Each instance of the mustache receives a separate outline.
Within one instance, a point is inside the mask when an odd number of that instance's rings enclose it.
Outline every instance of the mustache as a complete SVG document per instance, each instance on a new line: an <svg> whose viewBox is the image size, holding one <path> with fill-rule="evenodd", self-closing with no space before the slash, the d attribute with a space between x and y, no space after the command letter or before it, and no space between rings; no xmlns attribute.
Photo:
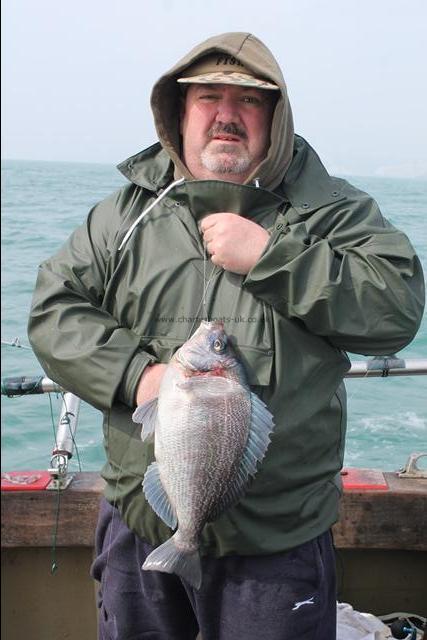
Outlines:
<svg viewBox="0 0 427 640"><path fill-rule="evenodd" d="M240 127L236 124L232 122L232 123L225 124L219 123L215 124L209 129L208 133L208 137L212 138L218 135L225 134L233 135L238 136L243 139L246 139L247 137L245 130Z"/></svg>

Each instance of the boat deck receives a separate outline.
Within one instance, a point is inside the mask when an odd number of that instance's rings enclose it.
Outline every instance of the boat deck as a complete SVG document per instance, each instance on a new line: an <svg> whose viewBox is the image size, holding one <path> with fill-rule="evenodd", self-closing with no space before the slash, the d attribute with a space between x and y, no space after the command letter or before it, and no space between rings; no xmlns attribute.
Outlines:
<svg viewBox="0 0 427 640"><path fill-rule="evenodd" d="M7 640L21 640L27 636L35 640L68 640L75 637L81 640L96 640L95 586L89 576L99 499L102 494L104 483L97 473L76 473L70 486L60 494L59 518L56 537L56 554L57 572L51 576L53 534L56 524L58 492L54 491L22 491L2 492L2 631ZM361 488L351 475L346 480L339 521L333 528L337 559L339 598L361 611L368 611L379 615L401 610L425 616L427 552L427 480L400 478L394 473L376 473L385 483L385 488Z"/></svg>

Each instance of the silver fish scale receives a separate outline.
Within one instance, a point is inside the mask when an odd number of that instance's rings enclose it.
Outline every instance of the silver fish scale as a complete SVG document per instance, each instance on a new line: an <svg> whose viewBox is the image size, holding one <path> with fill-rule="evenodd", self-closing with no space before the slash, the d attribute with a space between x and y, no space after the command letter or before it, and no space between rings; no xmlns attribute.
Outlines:
<svg viewBox="0 0 427 640"><path fill-rule="evenodd" d="M201 382L196 379L194 387L184 394L181 388L174 387L178 377L176 371L171 371L168 381L163 385L156 432L156 459L159 465L160 477L178 518L181 542L186 539L190 546L197 545L197 537L212 512L233 484L248 437L251 414L249 390L234 381L213 377Z"/></svg>

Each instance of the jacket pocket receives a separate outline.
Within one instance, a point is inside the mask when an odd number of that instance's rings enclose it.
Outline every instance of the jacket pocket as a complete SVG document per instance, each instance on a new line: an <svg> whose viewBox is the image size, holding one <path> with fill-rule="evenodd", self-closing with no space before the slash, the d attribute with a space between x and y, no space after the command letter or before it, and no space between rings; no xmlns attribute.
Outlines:
<svg viewBox="0 0 427 640"><path fill-rule="evenodd" d="M274 351L270 348L260 348L244 345L237 345L235 350L244 367L248 382L251 387L266 387L270 385L271 379L274 356Z"/></svg>

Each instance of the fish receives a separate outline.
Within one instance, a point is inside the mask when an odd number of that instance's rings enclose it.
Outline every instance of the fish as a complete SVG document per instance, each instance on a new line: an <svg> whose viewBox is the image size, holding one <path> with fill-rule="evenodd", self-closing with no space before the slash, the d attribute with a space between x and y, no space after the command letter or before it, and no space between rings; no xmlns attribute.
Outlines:
<svg viewBox="0 0 427 640"><path fill-rule="evenodd" d="M199 546L200 536L206 523L213 521L242 498L266 453L274 426L273 417L265 404L250 388L244 368L236 354L222 322L202 321L196 331L172 356L161 382L158 397L137 407L132 416L134 422L142 425L141 436L144 443L154 439L154 459L145 472L142 485L146 499L155 512L174 532L172 536L148 555L141 569L177 574L198 590L202 583L202 572Z"/></svg>

